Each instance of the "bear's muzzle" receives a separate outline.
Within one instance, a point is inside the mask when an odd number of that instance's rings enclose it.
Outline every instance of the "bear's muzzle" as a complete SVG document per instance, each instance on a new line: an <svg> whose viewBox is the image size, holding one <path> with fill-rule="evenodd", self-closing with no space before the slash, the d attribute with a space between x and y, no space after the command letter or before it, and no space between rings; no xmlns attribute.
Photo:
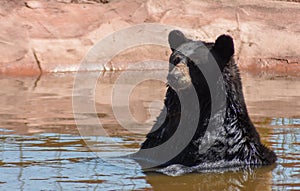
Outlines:
<svg viewBox="0 0 300 191"><path fill-rule="evenodd" d="M169 73L167 77L168 83L174 90L183 90L191 86L192 84L192 83L188 66L186 64L182 63L178 63Z"/></svg>

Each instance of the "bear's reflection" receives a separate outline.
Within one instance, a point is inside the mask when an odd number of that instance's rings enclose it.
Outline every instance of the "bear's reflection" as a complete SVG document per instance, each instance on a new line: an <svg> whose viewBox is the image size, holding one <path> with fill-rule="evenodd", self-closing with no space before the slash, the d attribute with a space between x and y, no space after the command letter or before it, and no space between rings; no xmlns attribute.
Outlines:
<svg viewBox="0 0 300 191"><path fill-rule="evenodd" d="M153 190L157 191L162 190L164 191L169 190L175 191L176 190L188 190L186 191L201 190L209 191L216 190L232 190L236 191L249 190L260 190L265 191L272 190L272 170L276 166L274 165L259 168L243 170L235 172L211 173L192 173L176 177L168 176L158 173L149 172L145 172L146 176L145 178L148 183L152 186Z"/></svg>

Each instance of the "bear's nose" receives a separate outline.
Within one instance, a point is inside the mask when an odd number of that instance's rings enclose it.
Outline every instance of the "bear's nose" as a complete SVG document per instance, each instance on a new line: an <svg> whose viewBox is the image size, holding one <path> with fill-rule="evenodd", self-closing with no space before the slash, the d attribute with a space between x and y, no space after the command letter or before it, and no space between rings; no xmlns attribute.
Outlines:
<svg viewBox="0 0 300 191"><path fill-rule="evenodd" d="M173 61L173 63L175 66L179 64L181 62L181 58L178 56L176 56Z"/></svg>

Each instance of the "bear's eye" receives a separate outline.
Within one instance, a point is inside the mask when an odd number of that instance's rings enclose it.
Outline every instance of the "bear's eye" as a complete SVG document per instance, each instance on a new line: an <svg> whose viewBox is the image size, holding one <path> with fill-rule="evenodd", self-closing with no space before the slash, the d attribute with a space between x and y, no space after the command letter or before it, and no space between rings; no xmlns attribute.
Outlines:
<svg viewBox="0 0 300 191"><path fill-rule="evenodd" d="M181 57L180 56L176 56L174 57L172 62L175 66L181 62Z"/></svg>

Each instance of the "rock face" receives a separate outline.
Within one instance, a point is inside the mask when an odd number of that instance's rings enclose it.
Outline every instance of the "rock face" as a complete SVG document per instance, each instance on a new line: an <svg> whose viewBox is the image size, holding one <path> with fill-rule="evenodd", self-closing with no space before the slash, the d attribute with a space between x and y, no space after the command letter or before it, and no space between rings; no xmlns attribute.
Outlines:
<svg viewBox="0 0 300 191"><path fill-rule="evenodd" d="M3 0L0 9L0 73L32 75L44 72L54 72L75 71L91 47L108 35L119 30L142 23L156 23L179 27L191 37L211 41L221 34L225 33L233 36L236 46L236 58L241 68L257 72L266 71L283 75L300 75L300 56L298 52L300 48L300 27L296 18L300 18L300 3L296 2L274 1L230 1L225 0L219 1L189 0L183 1L175 0L112 0L107 3L100 1L74 1L52 0L48 1L36 0ZM132 64L132 60L143 60L148 55L158 60L167 60L168 56L167 48L162 50L163 54L148 47L125 52L119 59L115 58L108 68L100 64L85 68L87 70L119 68L120 65L125 66Z"/></svg>

